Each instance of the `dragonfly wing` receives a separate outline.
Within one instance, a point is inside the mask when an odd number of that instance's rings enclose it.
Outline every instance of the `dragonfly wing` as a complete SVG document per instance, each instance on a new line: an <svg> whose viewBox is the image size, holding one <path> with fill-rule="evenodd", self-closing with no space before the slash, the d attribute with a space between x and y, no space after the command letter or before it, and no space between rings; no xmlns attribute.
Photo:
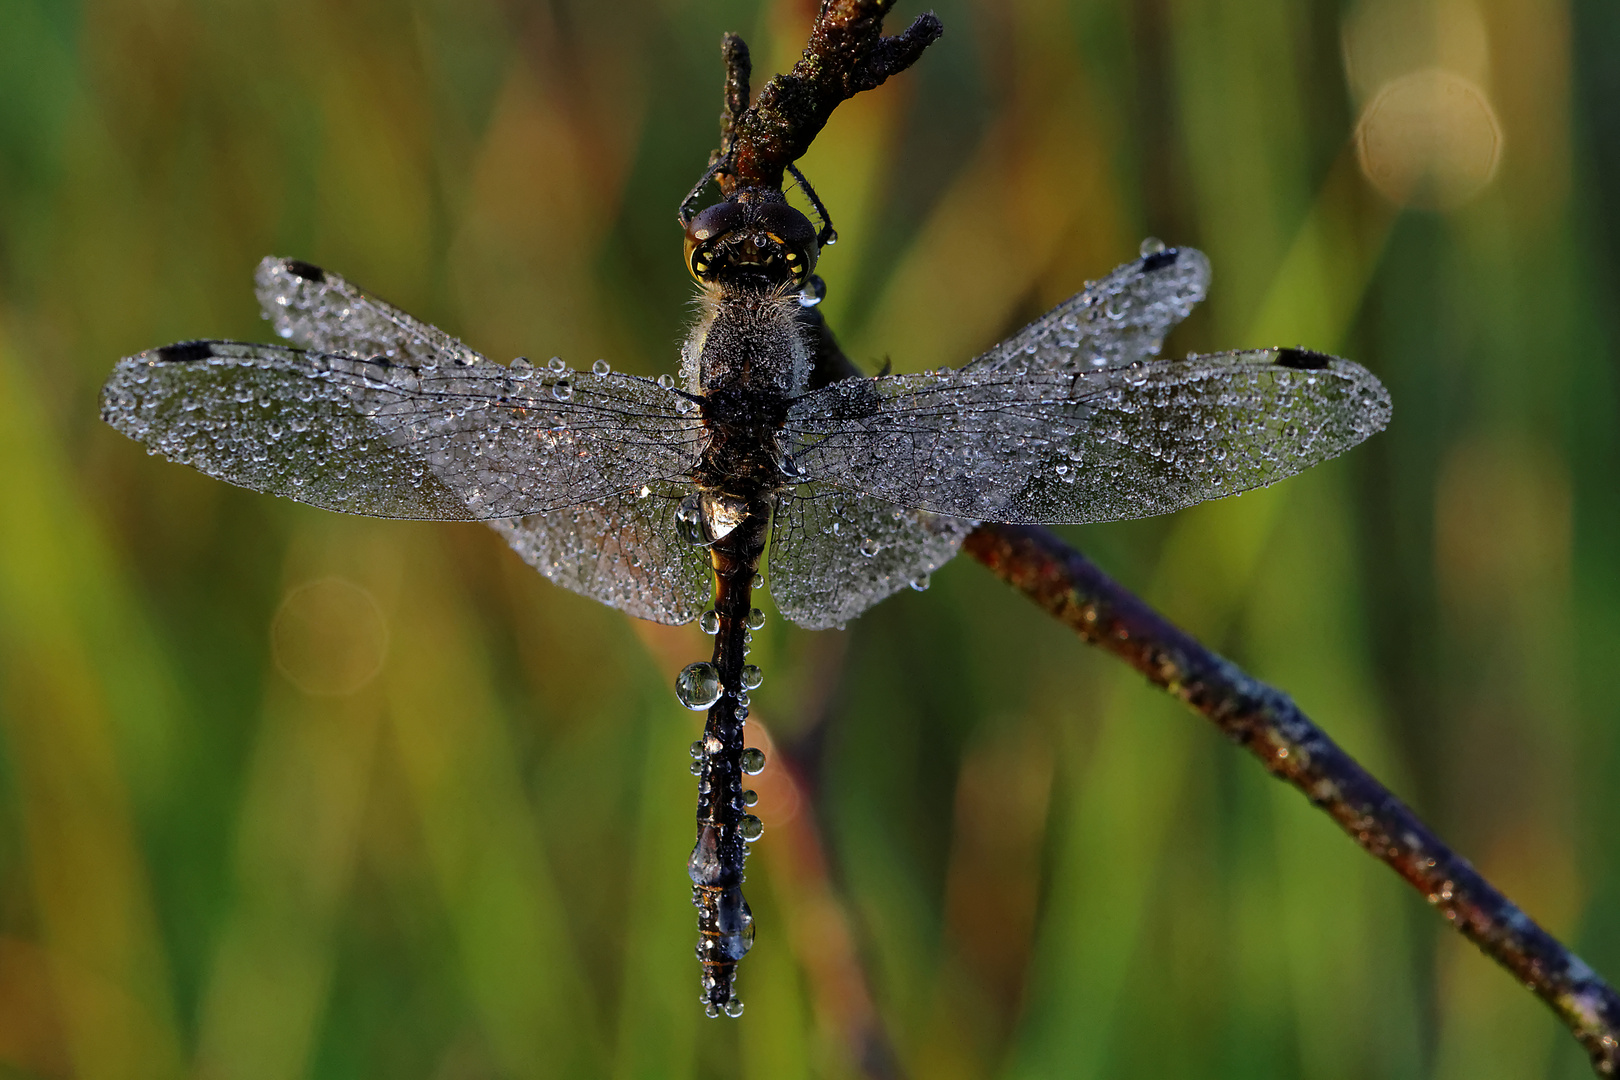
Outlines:
<svg viewBox="0 0 1620 1080"><path fill-rule="evenodd" d="M1051 372L957 371L938 375L846 380L804 395L791 406L786 425L792 457L805 477L947 516L1009 522L1094 522L1155 515L1274 482L1342 452L1384 427L1390 414L1389 395L1375 377L1355 363L1296 349L1267 349L1141 362L1126 368Z"/></svg>
<svg viewBox="0 0 1620 1080"><path fill-rule="evenodd" d="M375 297L336 274L295 259L265 257L255 272L256 293L265 318L271 322L278 336L314 351L368 358L379 355L398 365L417 366L424 364L477 364L486 359L439 328L422 322Z"/></svg>
<svg viewBox="0 0 1620 1080"><path fill-rule="evenodd" d="M794 622L811 630L839 627L882 599L937 570L953 557L975 523L902 506L821 483L805 483L789 488L777 496L769 560L771 596L782 613Z"/></svg>
<svg viewBox="0 0 1620 1080"><path fill-rule="evenodd" d="M1211 273L1208 259L1192 248L1173 248L1150 254L1122 266L964 366L963 371L996 372L1118 368L1157 356L1167 332L1184 318L1206 294Z"/></svg>
<svg viewBox="0 0 1620 1080"><path fill-rule="evenodd" d="M656 481L684 479L700 457L707 437L689 400L646 379L625 375L512 369L488 362L408 365L290 348L227 342L191 342L149 351L120 361L102 392L102 417L155 452L229 482L334 510L385 517L464 520L515 517L600 499Z"/></svg>
<svg viewBox="0 0 1620 1080"><path fill-rule="evenodd" d="M554 583L640 618L668 624L683 624L696 618L711 600L711 568L707 550L682 539L675 527L675 508L691 487L669 483L656 483L635 491L548 512L488 522L523 559Z"/></svg>

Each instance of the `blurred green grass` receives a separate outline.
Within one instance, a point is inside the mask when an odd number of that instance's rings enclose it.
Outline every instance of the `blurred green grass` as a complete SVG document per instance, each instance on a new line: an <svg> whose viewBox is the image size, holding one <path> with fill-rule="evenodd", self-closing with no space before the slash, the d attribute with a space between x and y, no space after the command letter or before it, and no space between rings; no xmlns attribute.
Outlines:
<svg viewBox="0 0 1620 1080"><path fill-rule="evenodd" d="M761 81L797 56L811 4L237 0L0 1L0 1077L848 1076L859 1072L846 1021L860 996L829 958L855 955L905 1076L1559 1079L1587 1074L1583 1056L1546 1011L1300 800L1131 673L1093 655L965 560L837 633L805 634L772 617L755 648L767 677L754 714L780 739L822 724L816 795L835 891L794 838L811 810L767 801L750 877L761 937L741 972L742 1022L702 1019L683 861L693 830L685 748L697 726L668 692L672 673L706 646L697 631L656 631L548 586L478 527L353 520L237 490L148 457L96 420L96 389L119 355L206 335L262 339L249 274L266 252L327 264L498 358L553 354L650 374L672 368L689 301L672 213L716 139L721 31L745 34ZM1276 488L1153 521L1072 530L1076 542L1196 633L1283 688L1534 916L1620 978L1620 712L1609 684L1620 645L1617 348L1620 332L1620 14L1605 0L944 1L945 36L912 72L842 108L804 163L844 238L824 256L828 317L858 360L912 370L957 363L1133 254L1142 235L1205 248L1215 288L1171 350L1301 343L1357 358L1390 385L1395 422L1353 454ZM1378 82L1433 63L1473 79L1501 124L1502 164L1484 190L1443 212L1394 208L1363 179L1351 135ZM382 672L348 694L313 696L278 666L273 622L302 586L336 579L358 587L353 646L379 616L387 634Z"/></svg>

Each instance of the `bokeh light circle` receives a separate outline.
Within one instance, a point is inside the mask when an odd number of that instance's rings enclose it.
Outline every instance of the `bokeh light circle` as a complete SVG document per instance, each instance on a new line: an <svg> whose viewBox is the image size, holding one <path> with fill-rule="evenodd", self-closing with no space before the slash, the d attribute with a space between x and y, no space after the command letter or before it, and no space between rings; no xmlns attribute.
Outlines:
<svg viewBox="0 0 1620 1080"><path fill-rule="evenodd" d="M285 677L306 693L317 696L342 696L354 693L374 679L382 668L388 649L388 627L379 605L368 590L342 577L328 577L300 585L287 592L271 623L271 645L275 664Z"/></svg>
<svg viewBox="0 0 1620 1080"><path fill-rule="evenodd" d="M1486 93L1472 80L1444 68L1426 68L1384 82L1363 111L1356 129L1357 152L1362 172L1383 195L1399 205L1438 210L1454 209L1482 190L1494 176L1501 159L1502 128Z"/></svg>

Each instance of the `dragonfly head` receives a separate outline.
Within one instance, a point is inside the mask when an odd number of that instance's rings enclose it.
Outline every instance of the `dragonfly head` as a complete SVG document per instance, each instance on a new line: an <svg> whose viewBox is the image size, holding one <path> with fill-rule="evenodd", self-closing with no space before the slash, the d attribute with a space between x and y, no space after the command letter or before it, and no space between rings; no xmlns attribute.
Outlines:
<svg viewBox="0 0 1620 1080"><path fill-rule="evenodd" d="M685 249L688 269L700 283L765 290L783 287L801 288L808 279L818 257L817 231L806 216L791 206L779 192L769 189L741 189L693 217L686 227Z"/></svg>

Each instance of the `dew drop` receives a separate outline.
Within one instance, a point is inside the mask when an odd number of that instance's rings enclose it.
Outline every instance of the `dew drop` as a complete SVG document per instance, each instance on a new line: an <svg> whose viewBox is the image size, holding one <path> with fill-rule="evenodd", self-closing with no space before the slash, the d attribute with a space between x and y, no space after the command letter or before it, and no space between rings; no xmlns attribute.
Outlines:
<svg viewBox="0 0 1620 1080"><path fill-rule="evenodd" d="M696 546L707 546L713 542L707 535L704 527L700 496L695 492L687 495L680 503L675 512L676 527L678 532L687 542Z"/></svg>
<svg viewBox="0 0 1620 1080"><path fill-rule="evenodd" d="M751 690L760 686L763 680L761 669L756 665L749 664L742 667L740 675L742 685L746 690Z"/></svg>
<svg viewBox="0 0 1620 1080"><path fill-rule="evenodd" d="M549 370L555 373L561 373L567 370L567 366L561 358L557 356L553 356L548 362L547 366Z"/></svg>
<svg viewBox="0 0 1620 1080"><path fill-rule="evenodd" d="M926 574L922 574L910 579L909 584L912 589L919 592L927 590L931 584L930 575Z"/></svg>
<svg viewBox="0 0 1620 1080"><path fill-rule="evenodd" d="M765 619L764 613L759 608L752 608L749 613L746 622L747 626L751 629L758 629L763 626Z"/></svg>
<svg viewBox="0 0 1620 1080"><path fill-rule="evenodd" d="M1143 240L1139 247L1139 255L1144 258L1157 254L1166 250L1166 246L1164 242L1154 237L1148 237Z"/></svg>
<svg viewBox="0 0 1620 1080"><path fill-rule="evenodd" d="M572 386L567 380L559 380L553 385L552 390L553 396L560 401L567 401L571 399L573 391Z"/></svg>
<svg viewBox="0 0 1620 1080"><path fill-rule="evenodd" d="M666 390L674 389L675 381L674 377L666 373L658 376L656 381L659 387Z"/></svg>
<svg viewBox="0 0 1620 1080"><path fill-rule="evenodd" d="M732 997L724 1007L724 1011L727 1017L736 1019L741 1016L744 1010L744 1005L738 998Z"/></svg>
<svg viewBox="0 0 1620 1080"><path fill-rule="evenodd" d="M701 759L704 755L704 745L702 740L698 740L691 743L689 747L689 753L692 758L697 759Z"/></svg>
<svg viewBox="0 0 1620 1080"><path fill-rule="evenodd" d="M764 752L755 747L748 747L743 751L740 761L742 771L749 775L756 775L764 769L766 762Z"/></svg>
<svg viewBox="0 0 1620 1080"><path fill-rule="evenodd" d="M677 697L684 706L695 711L709 708L720 698L722 690L719 673L711 662L699 661L686 666L677 677L676 684Z"/></svg>
<svg viewBox="0 0 1620 1080"><path fill-rule="evenodd" d="M758 792L751 789L743 791L741 798L742 805L746 807L754 807L758 802Z"/></svg>
<svg viewBox="0 0 1620 1080"><path fill-rule="evenodd" d="M710 609L705 611L700 615L699 622L700 629L706 634L712 635L717 634L720 628L720 618L715 610Z"/></svg>
<svg viewBox="0 0 1620 1080"><path fill-rule="evenodd" d="M760 818L751 814L743 816L738 823L738 831L744 840L750 842L757 841L763 835L764 827Z"/></svg>
<svg viewBox="0 0 1620 1080"><path fill-rule="evenodd" d="M605 376L611 373L611 365L604 359L597 359L592 366L592 373L598 376Z"/></svg>
<svg viewBox="0 0 1620 1080"><path fill-rule="evenodd" d="M692 761L689 766L689 772L694 776L699 776L702 772L702 764L698 761Z"/></svg>
<svg viewBox="0 0 1620 1080"><path fill-rule="evenodd" d="M860 553L864 556L869 558L875 556L881 548L881 544L875 539L869 537L863 539L859 546Z"/></svg>
<svg viewBox="0 0 1620 1080"><path fill-rule="evenodd" d="M752 589L757 590L763 589L765 585L764 576L760 573L756 572L752 577L751 584Z"/></svg>
<svg viewBox="0 0 1620 1080"><path fill-rule="evenodd" d="M519 356L512 361L510 366L514 371L527 373L533 370L533 364L527 357Z"/></svg>

